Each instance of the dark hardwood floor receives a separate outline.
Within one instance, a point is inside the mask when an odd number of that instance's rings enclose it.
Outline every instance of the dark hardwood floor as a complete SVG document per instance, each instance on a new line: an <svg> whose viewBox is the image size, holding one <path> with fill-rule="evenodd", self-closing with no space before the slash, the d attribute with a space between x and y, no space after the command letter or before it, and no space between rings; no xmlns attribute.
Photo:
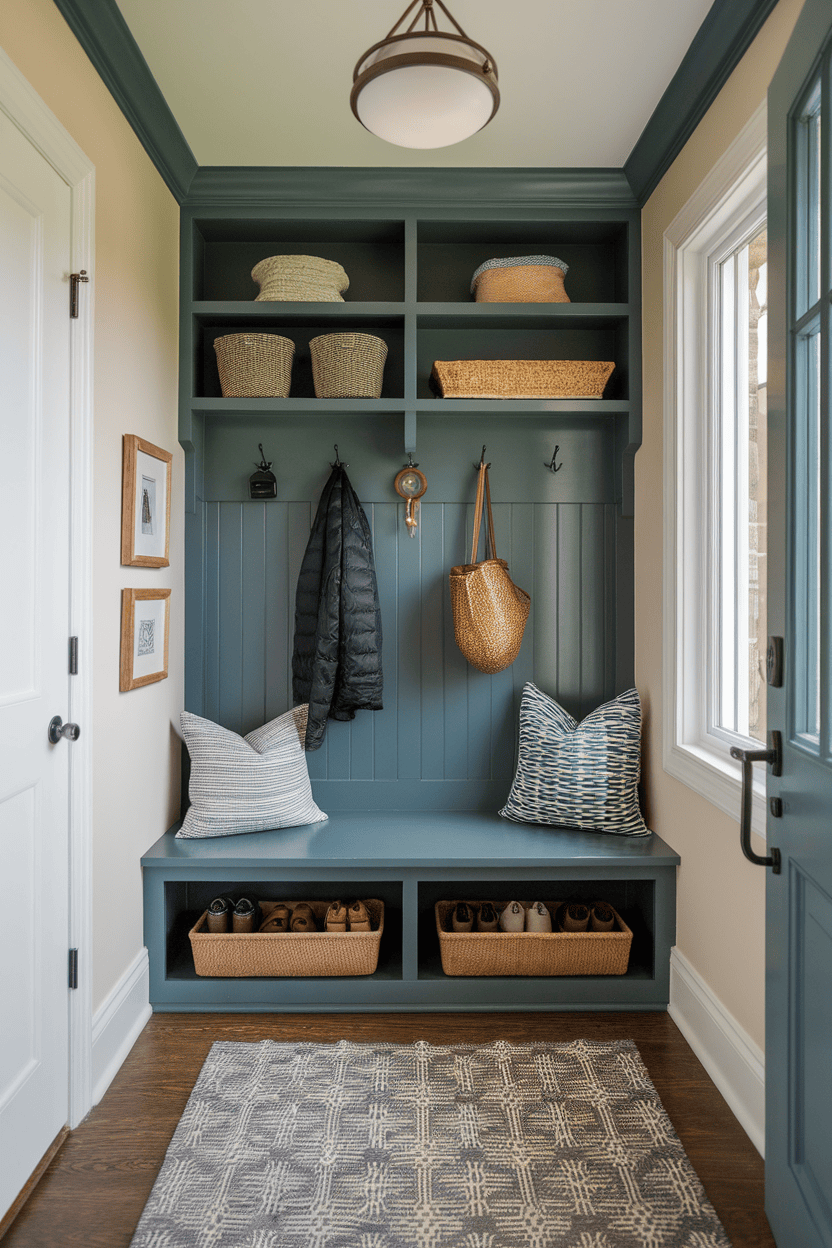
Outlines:
<svg viewBox="0 0 832 1248"><path fill-rule="evenodd" d="M412 1014L297 1015L159 1014L153 1016L101 1103L68 1139L3 1240L3 1248L121 1248L129 1243L171 1137L210 1045L216 1040L305 1039L329 1043L344 1038L360 1041L488 1042L504 1037L512 1040L633 1039L689 1157L735 1248L776 1248L763 1209L763 1162L670 1017L666 1013Z"/></svg>

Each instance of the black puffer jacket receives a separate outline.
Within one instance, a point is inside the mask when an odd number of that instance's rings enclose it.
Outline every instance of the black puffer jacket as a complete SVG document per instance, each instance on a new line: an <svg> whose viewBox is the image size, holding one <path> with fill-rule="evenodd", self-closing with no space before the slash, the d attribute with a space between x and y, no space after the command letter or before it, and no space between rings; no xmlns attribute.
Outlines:
<svg viewBox="0 0 832 1248"><path fill-rule="evenodd" d="M302 565L297 586L293 662L293 693L295 704L309 703L305 748L311 751L321 746L328 718L351 721L358 709L382 710L381 621L369 523L342 465L335 466L324 488Z"/></svg>

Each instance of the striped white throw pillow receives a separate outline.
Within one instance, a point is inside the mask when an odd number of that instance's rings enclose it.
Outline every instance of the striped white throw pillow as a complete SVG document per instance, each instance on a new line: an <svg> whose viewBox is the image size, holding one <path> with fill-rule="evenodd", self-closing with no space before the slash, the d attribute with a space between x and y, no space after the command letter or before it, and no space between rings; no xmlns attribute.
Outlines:
<svg viewBox="0 0 832 1248"><path fill-rule="evenodd" d="M302 704L243 737L208 720L187 712L180 715L182 731L191 759L189 793L191 804L177 838L201 838L238 834L321 822L328 819L313 800L304 747L308 707Z"/></svg>
<svg viewBox="0 0 832 1248"><path fill-rule="evenodd" d="M639 807L637 787L640 774L641 711L638 693L634 687L593 711L579 723L531 682L524 686L520 711L519 761L509 797L500 815L513 821L555 825L630 836L648 835Z"/></svg>

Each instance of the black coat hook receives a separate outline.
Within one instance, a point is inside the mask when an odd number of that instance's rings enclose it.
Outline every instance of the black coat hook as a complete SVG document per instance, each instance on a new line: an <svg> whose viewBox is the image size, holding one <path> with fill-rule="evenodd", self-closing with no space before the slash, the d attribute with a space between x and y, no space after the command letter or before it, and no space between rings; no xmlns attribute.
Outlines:
<svg viewBox="0 0 832 1248"><path fill-rule="evenodd" d="M335 445L334 443L335 457L336 455L335 462L330 464L333 469L342 467L344 468L349 467L349 463L344 463L340 461L337 443Z"/></svg>
<svg viewBox="0 0 832 1248"><path fill-rule="evenodd" d="M548 468L553 473L555 473L563 467L563 464L556 464L556 460L559 450L559 445L556 445L550 462L544 462L544 466Z"/></svg>
<svg viewBox="0 0 832 1248"><path fill-rule="evenodd" d="M490 468L491 464L490 462L486 464L485 461L486 446L484 444L482 448L481 458L479 462L473 464L474 468L478 471L483 467Z"/></svg>

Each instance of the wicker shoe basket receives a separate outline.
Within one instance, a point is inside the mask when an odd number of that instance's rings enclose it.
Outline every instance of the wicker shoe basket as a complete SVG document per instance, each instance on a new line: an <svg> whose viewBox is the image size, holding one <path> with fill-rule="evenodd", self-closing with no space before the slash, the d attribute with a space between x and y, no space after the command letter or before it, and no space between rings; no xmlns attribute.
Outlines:
<svg viewBox="0 0 832 1248"><path fill-rule="evenodd" d="M267 976L272 977L325 977L372 975L376 970L384 921L384 903L376 899L365 899L373 930L368 932L329 933L325 931L310 933L235 933L209 934L205 929L207 910L203 913L189 933L196 973L202 976L245 977ZM329 903L315 900L309 902L318 924L322 927ZM264 916L279 903L275 901L260 901Z"/></svg>
<svg viewBox="0 0 832 1248"><path fill-rule="evenodd" d="M238 333L219 337L214 341L222 395L226 397L289 397L295 344L289 339L270 333Z"/></svg>
<svg viewBox="0 0 832 1248"><path fill-rule="evenodd" d="M436 360L433 365L430 380L431 387L440 397L494 399L517 398L600 398L615 366L612 362L558 360L468 360L446 361Z"/></svg>
<svg viewBox="0 0 832 1248"><path fill-rule="evenodd" d="M477 302L570 302L564 287L564 279L569 266L555 257L545 256L521 257L492 259L480 266L474 273L470 289Z"/></svg>
<svg viewBox="0 0 832 1248"><path fill-rule="evenodd" d="M501 931L482 933L456 933L451 930L451 918L457 901L438 901L435 906L436 925L444 974L451 976L566 976L623 975L627 970L633 933L615 910L615 929L609 932L508 933ZM554 919L559 903L546 902L547 907ZM521 902L525 910L531 903ZM482 902L469 902L478 907Z"/></svg>
<svg viewBox="0 0 832 1248"><path fill-rule="evenodd" d="M251 276L260 287L260 292L254 301L343 302L343 292L349 288L349 279L343 267L336 262L317 257L298 255L268 257L260 261L251 271Z"/></svg>
<svg viewBox="0 0 832 1248"><path fill-rule="evenodd" d="M388 351L386 343L376 336L362 333L332 333L310 339L310 348L315 394L319 398L358 397L381 397L384 367Z"/></svg>

